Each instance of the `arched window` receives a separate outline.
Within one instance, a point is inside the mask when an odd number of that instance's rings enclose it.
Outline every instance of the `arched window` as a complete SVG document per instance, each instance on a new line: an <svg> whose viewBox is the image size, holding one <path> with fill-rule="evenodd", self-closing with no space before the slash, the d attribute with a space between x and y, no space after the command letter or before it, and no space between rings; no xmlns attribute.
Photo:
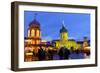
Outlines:
<svg viewBox="0 0 100 73"><path fill-rule="evenodd" d="M35 41L33 39L32 44L35 44Z"/></svg>
<svg viewBox="0 0 100 73"><path fill-rule="evenodd" d="M40 31L38 29L36 32L36 36L39 37L40 37Z"/></svg>
<svg viewBox="0 0 100 73"><path fill-rule="evenodd" d="M36 40L36 44L39 44L41 42L38 40Z"/></svg>
<svg viewBox="0 0 100 73"><path fill-rule="evenodd" d="M30 37L30 30L28 30L28 37Z"/></svg>
<svg viewBox="0 0 100 73"><path fill-rule="evenodd" d="M34 37L35 35L35 30L33 28L31 31L31 36Z"/></svg>

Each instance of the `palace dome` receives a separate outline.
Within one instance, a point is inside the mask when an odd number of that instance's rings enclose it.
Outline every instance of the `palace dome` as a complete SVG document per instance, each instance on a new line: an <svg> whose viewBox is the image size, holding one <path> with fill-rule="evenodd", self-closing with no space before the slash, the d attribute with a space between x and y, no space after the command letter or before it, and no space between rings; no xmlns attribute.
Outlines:
<svg viewBox="0 0 100 73"><path fill-rule="evenodd" d="M61 30L60 28L60 33L65 32L67 32L67 30L64 26L63 24Z"/></svg>
<svg viewBox="0 0 100 73"><path fill-rule="evenodd" d="M35 27L40 27L40 23L35 19L31 22L30 22L29 26L32 27L37 26Z"/></svg>

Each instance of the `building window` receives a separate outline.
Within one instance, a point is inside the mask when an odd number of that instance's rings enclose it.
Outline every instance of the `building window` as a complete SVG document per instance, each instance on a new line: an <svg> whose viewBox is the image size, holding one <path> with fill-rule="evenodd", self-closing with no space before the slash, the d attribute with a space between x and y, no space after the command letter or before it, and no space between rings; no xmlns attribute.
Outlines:
<svg viewBox="0 0 100 73"><path fill-rule="evenodd" d="M28 30L28 37L30 37L30 30Z"/></svg>
<svg viewBox="0 0 100 73"><path fill-rule="evenodd" d="M36 35L38 37L40 37L40 32L41 31L37 30Z"/></svg>
<svg viewBox="0 0 100 73"><path fill-rule="evenodd" d="M35 44L35 41L33 39L32 44Z"/></svg>
<svg viewBox="0 0 100 73"><path fill-rule="evenodd" d="M36 40L36 44L40 44L40 40Z"/></svg>
<svg viewBox="0 0 100 73"><path fill-rule="evenodd" d="M40 40L37 40L36 43L39 44L40 42Z"/></svg>
<svg viewBox="0 0 100 73"><path fill-rule="evenodd" d="M33 28L31 31L31 36L34 37L35 35L35 30Z"/></svg>

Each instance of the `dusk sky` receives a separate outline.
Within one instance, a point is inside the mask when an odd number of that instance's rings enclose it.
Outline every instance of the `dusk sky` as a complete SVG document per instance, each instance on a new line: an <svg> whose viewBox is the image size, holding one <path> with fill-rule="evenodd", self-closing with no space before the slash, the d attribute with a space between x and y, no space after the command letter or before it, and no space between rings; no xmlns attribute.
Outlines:
<svg viewBox="0 0 100 73"><path fill-rule="evenodd" d="M84 35L85 36L89 38L87 39L90 40L90 14L76 13L65 13L49 12L44 12L28 11L24 11L24 36L27 37L27 32L29 25L29 24L33 19L34 21L35 14L37 14L36 19L40 24L41 30L41 36L43 40L50 40L48 41L53 40L55 40L60 38L60 32L59 32L62 26L62 22L64 21L64 25L68 31L68 35L69 39L75 39L76 41L83 40Z"/></svg>

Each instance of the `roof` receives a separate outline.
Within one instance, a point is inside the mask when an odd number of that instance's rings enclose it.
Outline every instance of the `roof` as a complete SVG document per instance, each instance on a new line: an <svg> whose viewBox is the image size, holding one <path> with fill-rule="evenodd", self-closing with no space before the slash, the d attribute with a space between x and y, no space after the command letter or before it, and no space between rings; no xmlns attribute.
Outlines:
<svg viewBox="0 0 100 73"><path fill-rule="evenodd" d="M67 32L67 30L64 26L63 24L61 30L60 28L60 33L65 32Z"/></svg>
<svg viewBox="0 0 100 73"><path fill-rule="evenodd" d="M29 26L40 26L40 23L35 19L29 23Z"/></svg>
<svg viewBox="0 0 100 73"><path fill-rule="evenodd" d="M52 40L52 42L56 41L60 41L60 39L55 39L57 40Z"/></svg>
<svg viewBox="0 0 100 73"><path fill-rule="evenodd" d="M73 39L68 39L68 41L76 41Z"/></svg>

